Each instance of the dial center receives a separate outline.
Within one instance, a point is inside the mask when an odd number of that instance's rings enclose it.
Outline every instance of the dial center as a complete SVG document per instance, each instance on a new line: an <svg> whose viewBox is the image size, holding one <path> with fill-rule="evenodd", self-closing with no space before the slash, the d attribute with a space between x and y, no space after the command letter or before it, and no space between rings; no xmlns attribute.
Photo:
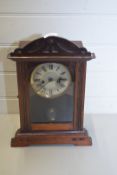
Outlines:
<svg viewBox="0 0 117 175"><path fill-rule="evenodd" d="M48 82L50 82L54 81L54 78L52 77L48 77Z"/></svg>

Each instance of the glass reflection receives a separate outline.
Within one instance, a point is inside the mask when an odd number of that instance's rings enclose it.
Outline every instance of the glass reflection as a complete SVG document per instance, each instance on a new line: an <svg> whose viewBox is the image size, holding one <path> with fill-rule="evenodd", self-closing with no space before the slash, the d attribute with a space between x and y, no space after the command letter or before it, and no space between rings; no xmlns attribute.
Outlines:
<svg viewBox="0 0 117 175"><path fill-rule="evenodd" d="M74 84L73 81L67 90L63 95L52 99L48 99L43 97L41 97L35 93L31 87L30 88L30 114L31 122L34 123L50 123L67 122L71 122L73 118L73 100Z"/></svg>

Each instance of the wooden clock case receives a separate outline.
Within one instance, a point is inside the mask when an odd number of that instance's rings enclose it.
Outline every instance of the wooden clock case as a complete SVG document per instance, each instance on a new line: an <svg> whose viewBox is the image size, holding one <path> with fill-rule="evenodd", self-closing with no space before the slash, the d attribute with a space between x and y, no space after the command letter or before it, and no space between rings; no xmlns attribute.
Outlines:
<svg viewBox="0 0 117 175"><path fill-rule="evenodd" d="M17 131L14 138L12 138L11 142L11 146L16 147L21 146L27 146L37 144L63 144L86 145L91 145L92 143L91 137L88 136L87 130L83 128L84 106L85 89L86 71L86 67L87 61L92 60L90 59L96 58L94 54L89 52L83 47L82 42L76 41L72 42L60 37L51 36L46 38L40 38L29 43L22 48L18 48L13 52L9 54L8 58L16 62L17 73L18 93L19 102L20 118L20 127ZM41 63L45 63L46 62L52 62L65 64L69 69L74 80L74 108L73 121L64 123L41 123L33 124L30 119L29 112L29 90L30 78L31 72L35 66Z"/></svg>

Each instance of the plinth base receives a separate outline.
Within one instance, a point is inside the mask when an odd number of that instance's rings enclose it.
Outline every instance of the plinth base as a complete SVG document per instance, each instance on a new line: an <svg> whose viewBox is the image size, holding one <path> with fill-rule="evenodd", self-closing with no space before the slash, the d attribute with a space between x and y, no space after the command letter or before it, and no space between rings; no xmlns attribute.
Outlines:
<svg viewBox="0 0 117 175"><path fill-rule="evenodd" d="M48 144L72 144L81 146L92 145L92 140L90 136L89 138L87 131L84 129L80 131L58 131L40 132L21 132L19 129L16 133L15 137L11 139L11 146L14 147L21 147L33 145Z"/></svg>

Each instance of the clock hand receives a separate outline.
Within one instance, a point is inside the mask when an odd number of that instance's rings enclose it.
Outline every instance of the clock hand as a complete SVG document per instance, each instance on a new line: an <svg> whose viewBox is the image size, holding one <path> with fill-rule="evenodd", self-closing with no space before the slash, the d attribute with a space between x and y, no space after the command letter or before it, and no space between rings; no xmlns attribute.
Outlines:
<svg viewBox="0 0 117 175"><path fill-rule="evenodd" d="M51 77L49 77L48 80L48 82L51 82L56 81Z"/></svg>
<svg viewBox="0 0 117 175"><path fill-rule="evenodd" d="M48 77L48 81L45 82L44 79L41 84L42 84L41 89L40 87L39 91L44 88L47 84L52 82L55 81L54 79L50 77L49 79Z"/></svg>
<svg viewBox="0 0 117 175"><path fill-rule="evenodd" d="M44 88L48 83L48 81L43 84L42 85L39 89L39 92L42 88L43 90L43 86Z"/></svg>
<svg viewBox="0 0 117 175"><path fill-rule="evenodd" d="M57 81L57 83L60 83L62 81L66 81L68 79L60 77Z"/></svg>

